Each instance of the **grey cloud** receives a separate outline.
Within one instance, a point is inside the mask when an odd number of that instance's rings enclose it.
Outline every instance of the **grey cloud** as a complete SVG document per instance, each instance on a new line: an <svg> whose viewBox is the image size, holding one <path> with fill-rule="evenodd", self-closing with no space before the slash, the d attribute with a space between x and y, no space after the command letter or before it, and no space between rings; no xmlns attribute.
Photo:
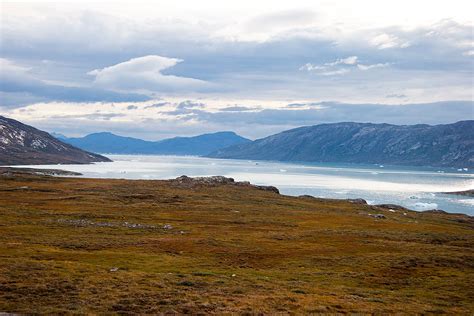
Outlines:
<svg viewBox="0 0 474 316"><path fill-rule="evenodd" d="M251 125L270 125L297 126L346 121L403 124L415 124L424 123L429 124L448 123L468 119L474 119L474 102L470 101L448 101L442 102L421 104L397 105L369 104L346 104L334 102L327 102L317 103L323 106L322 108L312 109L266 109L256 112L241 112L231 113L219 112L215 113L198 110L191 112L192 116L204 122L212 122L224 125L235 123Z"/></svg>
<svg viewBox="0 0 474 316"><path fill-rule="evenodd" d="M435 124L450 123L462 120L474 119L474 101L449 101L435 103L396 105L372 104L347 104L335 102L313 102L323 107L304 109L298 108L270 109L264 109L257 111L246 111L234 112L230 111L210 112L200 108L194 109L183 109L180 113L160 112L169 115L173 118L148 118L126 124L122 121L116 121L111 118L118 117L127 118L125 114L117 113L103 113L99 112L83 115L66 115L56 116L37 122L30 123L45 130L58 132L68 135L81 135L105 130L127 135L154 140L175 136L191 135L226 130L232 130L244 136L251 138L258 138L299 126L347 121L402 124ZM188 124L191 119L199 123Z"/></svg>
<svg viewBox="0 0 474 316"><path fill-rule="evenodd" d="M321 106L325 103L323 102L318 102L316 103L291 103L286 106L288 108L294 108L311 107Z"/></svg>
<svg viewBox="0 0 474 316"><path fill-rule="evenodd" d="M162 107L171 104L168 102L158 102L160 103L156 103L151 105L145 106L145 109L154 108L160 108Z"/></svg>
<svg viewBox="0 0 474 316"><path fill-rule="evenodd" d="M202 108L206 105L205 104L191 101L189 100L188 100L180 102L177 106L177 109L181 110L188 109L198 108Z"/></svg>
<svg viewBox="0 0 474 316"><path fill-rule="evenodd" d="M228 41L211 35L213 26L208 24L192 24L185 21L173 21L172 25L163 20L157 20L153 25L133 23L129 21L89 12L83 16L57 17L35 21L20 21L7 16L5 21L10 27L2 31L2 57L24 61L39 78L56 82L63 81L79 86L90 86L93 79L85 75L92 70L119 64L137 57L160 54L185 61L163 71L163 75L190 78L208 82L213 85L197 92L233 98L254 97L276 99L328 99L341 100L382 100L393 91L414 98L407 90L428 91L418 98L425 100L468 99L467 90L472 87L473 58L465 53L471 49L463 44L472 42L472 30L470 26L447 20L428 27L406 30L397 27L369 30L354 34L349 38L332 38L324 35L324 30L312 24L313 18L309 13L299 28L286 30L262 42L242 41ZM74 88L53 84L40 84L23 81L2 90L9 98L1 103L2 107L26 104L32 100L89 101L130 101L149 100L148 96L137 93L118 93L109 87L97 88ZM373 71L364 71L358 68L348 72L346 68L327 71L325 76L315 76L297 69L307 63L321 65L345 59L351 56L357 56L361 67L367 70L377 68ZM298 12L277 13L256 18L252 23L271 25L291 25ZM137 89L131 82L119 77L118 87ZM430 88L439 91L444 88L445 92L441 96L431 97ZM155 87L152 82L146 87L150 89ZM377 43L370 41L379 36ZM44 58L53 62L43 63ZM415 102L408 97L406 102Z"/></svg>
<svg viewBox="0 0 474 316"><path fill-rule="evenodd" d="M51 120L55 120L72 119L76 120L77 119L85 119L93 121L104 121L102 120L108 121L112 119L112 118L121 117L125 117L125 114L119 113L102 113L99 112L95 113L88 114L70 115L55 115L51 116Z"/></svg>
<svg viewBox="0 0 474 316"><path fill-rule="evenodd" d="M130 93L122 93L100 89L93 87L70 87L47 83L35 77L28 72L23 70L12 63L8 63L5 69L0 69L0 92L7 98L0 100L0 107L20 107L30 103L44 101L62 101L79 102L102 101L109 101L113 102L118 101L144 101L149 100L149 97L142 95Z"/></svg>
<svg viewBox="0 0 474 316"><path fill-rule="evenodd" d="M238 106L229 106L231 107L221 108L220 111L223 112L241 112L252 111L257 109L259 109L254 107Z"/></svg>
<svg viewBox="0 0 474 316"><path fill-rule="evenodd" d="M386 95L386 98L390 98L403 99L408 97L407 95L403 94L390 94Z"/></svg>

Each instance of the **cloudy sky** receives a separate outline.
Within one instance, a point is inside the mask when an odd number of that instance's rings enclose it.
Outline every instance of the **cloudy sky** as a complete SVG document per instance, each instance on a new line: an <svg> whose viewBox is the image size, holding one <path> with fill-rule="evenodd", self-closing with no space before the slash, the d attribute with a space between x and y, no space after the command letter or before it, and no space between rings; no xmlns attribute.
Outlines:
<svg viewBox="0 0 474 316"><path fill-rule="evenodd" d="M0 113L48 131L74 136L100 131L107 131L154 140L179 135L192 135L223 130L232 130L251 138L257 138L297 126L340 121L381 122L400 124L445 123L474 118L473 88L474 46L472 13L474 9L473 1L404 0L392 1L359 0L319 1L246 1L64 1L58 2L1 0L0 40Z"/></svg>

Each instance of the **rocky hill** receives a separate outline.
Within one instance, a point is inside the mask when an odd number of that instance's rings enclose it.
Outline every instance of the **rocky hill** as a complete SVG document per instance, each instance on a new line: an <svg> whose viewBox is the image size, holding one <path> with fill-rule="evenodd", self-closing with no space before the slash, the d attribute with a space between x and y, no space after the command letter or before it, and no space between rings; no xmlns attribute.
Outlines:
<svg viewBox="0 0 474 316"><path fill-rule="evenodd" d="M17 165L40 164L84 164L103 161L111 161L103 156L88 152L82 150L65 143L45 132L24 124L15 120L0 116L0 165Z"/></svg>
<svg viewBox="0 0 474 316"><path fill-rule="evenodd" d="M347 122L343 123L327 124L297 128L248 143L216 151L208 156L219 158L248 159L311 162L329 162L406 165L418 166L465 167L470 168L474 167L474 121L462 121L452 124L429 126L431 125L396 125Z"/></svg>

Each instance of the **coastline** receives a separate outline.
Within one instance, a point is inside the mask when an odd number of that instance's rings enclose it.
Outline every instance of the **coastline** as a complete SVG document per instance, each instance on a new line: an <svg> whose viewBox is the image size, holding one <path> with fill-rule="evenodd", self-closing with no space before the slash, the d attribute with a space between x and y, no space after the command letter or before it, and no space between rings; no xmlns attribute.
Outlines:
<svg viewBox="0 0 474 316"><path fill-rule="evenodd" d="M195 177L189 177L184 175L173 179L166 179L160 180L152 179L144 181L163 181L173 183L179 183L181 186L190 188L197 185L208 185L212 186L221 185L226 185L248 186L260 189L274 192L278 194L283 195L275 186L270 186L254 185L247 181L236 181L232 178L221 176ZM364 198L344 198L340 199L319 197L306 194L297 196L291 195L284 195L286 196L330 202L349 202L354 204L365 205L375 211L388 211L393 212L398 211L403 212L407 211L414 212L420 212L437 213L472 216L468 214L449 212L439 209L419 210L415 210L396 204L383 203L379 204L369 204ZM31 175L57 176L62 177L75 176L81 176L84 174L60 169L44 169L20 167L0 167L0 177L10 175L14 176ZM439 192L445 194L465 195L469 197L474 196L474 190L467 190L456 192ZM137 179L130 179L127 181L142 181ZM92 180L93 178L79 178Z"/></svg>

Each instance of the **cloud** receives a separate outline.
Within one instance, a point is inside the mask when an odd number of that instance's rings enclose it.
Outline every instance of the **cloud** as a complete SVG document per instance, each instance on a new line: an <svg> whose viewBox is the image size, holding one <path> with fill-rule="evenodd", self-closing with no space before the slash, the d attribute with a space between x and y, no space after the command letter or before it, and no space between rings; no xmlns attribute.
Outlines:
<svg viewBox="0 0 474 316"><path fill-rule="evenodd" d="M254 107L240 106L230 106L232 107L227 107L219 109L219 111L224 112L244 112L257 110L259 108Z"/></svg>
<svg viewBox="0 0 474 316"><path fill-rule="evenodd" d="M391 64L389 63L376 63L378 64L367 65L361 64L357 64L358 69L364 71L376 68L384 68L389 66Z"/></svg>
<svg viewBox="0 0 474 316"><path fill-rule="evenodd" d="M474 102L470 101L448 101L443 102L416 104L400 104L396 105L378 104L349 104L334 102L328 102L310 103L293 108L263 109L258 111L232 112L228 113L224 112L195 111L187 118L206 123L218 124L223 127L233 126L237 127L252 126L253 135L258 134L259 126L273 127L276 131L278 126L282 130L290 127L347 121L401 124L419 124L423 123L430 124L450 123L467 119L474 119L474 114L472 110Z"/></svg>
<svg viewBox="0 0 474 316"><path fill-rule="evenodd" d="M341 20L329 22L320 5L302 9L290 1L287 8L246 12L241 15L234 13L224 18L217 14L189 16L184 17L180 11L169 15L161 11L145 12L150 20L140 16L131 19L129 14L116 14L116 10L125 10L120 4L98 12L95 8L71 10L64 14L59 4L41 9L21 4L16 5L25 10L24 16L9 9L3 20L1 57L16 62L33 80L15 80L15 86L3 84L0 102L1 106L17 106L50 100L65 101L123 101L175 96L185 99L206 97L231 99L236 102L250 97L264 101L291 100L337 100L343 102L383 102L396 100L384 98L394 90L408 95L407 102L427 102L447 100L463 100L472 98L472 57L468 52L472 51L472 26L467 22L460 22L454 19L439 21L435 19L406 28L400 23L366 24L363 28L352 20L345 21L336 9L331 18ZM140 56L168 56L169 64L154 60L138 71L113 68ZM129 10L148 11L139 6ZM306 64L308 69L297 70ZM85 74L95 69L92 76Z"/></svg>
<svg viewBox="0 0 474 316"><path fill-rule="evenodd" d="M407 95L403 94L389 94L384 97L389 98L403 99L408 97Z"/></svg>
<svg viewBox="0 0 474 316"><path fill-rule="evenodd" d="M121 93L90 87L63 86L56 84L52 84L38 78L32 73L32 69L21 65L11 60L0 58L0 92L3 97L0 102L0 107L19 107L36 102L51 101L89 102L92 101L144 101L150 98L146 96L130 93Z"/></svg>
<svg viewBox="0 0 474 316"><path fill-rule="evenodd" d="M300 71L305 70L309 72L313 72L317 74L322 76L326 76L343 75L348 73L355 69L354 66L359 70L364 71L376 68L383 68L387 67L391 64L389 63L363 64L359 63L359 58L356 56L351 56L346 58L338 59L332 62L328 62L320 65L316 65L311 63L307 63L299 68Z"/></svg>
<svg viewBox="0 0 474 316"><path fill-rule="evenodd" d="M316 23L317 14L311 10L292 9L292 10L279 11L256 15L240 23L236 26L227 27L219 31L218 34L229 38L229 33L233 35L231 38L240 40L241 41L258 41L262 42L270 39L275 36L276 36L300 29L310 27Z"/></svg>
<svg viewBox="0 0 474 316"><path fill-rule="evenodd" d="M8 111L3 114L51 131L60 132L67 135L79 135L101 131L110 131L132 136L154 139L183 135L193 135L202 133L226 130L233 130L251 138L263 137L273 133L300 126L347 121L401 124L431 124L450 123L461 120L474 119L474 101L453 101L417 104L371 104L365 103L355 104L335 102L294 102L287 104L282 103L279 108L256 108L257 102L241 105L242 111L228 111L226 107L216 109L206 101L186 100L184 101L171 101L161 108L146 108L157 102L151 101L132 104L138 108L129 112L130 103L82 103L76 104L64 103L54 103L38 104ZM176 109L181 102L188 104L202 104L202 106L193 106Z"/></svg>
<svg viewBox="0 0 474 316"><path fill-rule="evenodd" d="M392 34L383 33L378 35L377 35L370 40L370 44L378 48L379 49L400 48L406 48L410 46L412 44L408 41L405 41Z"/></svg>
<svg viewBox="0 0 474 316"><path fill-rule="evenodd" d="M352 56L345 58L336 60L336 61L331 63L327 63L324 65L331 66L335 66L340 64L349 65L353 65L357 64L358 60L358 57L356 56Z"/></svg>
<svg viewBox="0 0 474 316"><path fill-rule="evenodd" d="M133 58L127 61L111 66L100 69L91 70L88 74L95 77L94 83L100 86L116 90L133 92L146 91L156 92L159 91L196 90L205 86L207 82L197 79L163 74L162 71L173 67L184 60L154 55L142 56L144 57Z"/></svg>
<svg viewBox="0 0 474 316"><path fill-rule="evenodd" d="M205 104L198 102L194 102L190 100L186 100L179 103L176 108L179 109L187 109L198 108L202 108L206 105Z"/></svg>
<svg viewBox="0 0 474 316"><path fill-rule="evenodd" d="M150 105L145 106L145 109L156 108L160 108L167 105L168 105L172 104L168 102L157 102L159 103L155 103Z"/></svg>

